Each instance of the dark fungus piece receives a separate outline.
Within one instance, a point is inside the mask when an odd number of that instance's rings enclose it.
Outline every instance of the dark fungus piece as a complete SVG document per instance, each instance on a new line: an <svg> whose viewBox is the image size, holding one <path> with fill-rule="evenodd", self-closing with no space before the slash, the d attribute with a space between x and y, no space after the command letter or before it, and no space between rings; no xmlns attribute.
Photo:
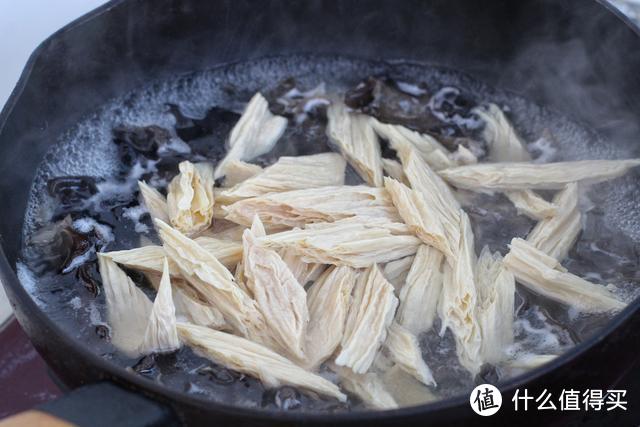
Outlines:
<svg viewBox="0 0 640 427"><path fill-rule="evenodd" d="M25 255L34 268L37 272L52 271L62 272L70 264L71 260L89 250L92 244L89 236L78 232L73 229L71 225L71 217L65 219L44 227L33 233L28 240Z"/></svg>
<svg viewBox="0 0 640 427"><path fill-rule="evenodd" d="M472 120L472 110L476 105L472 100L464 96L460 90L455 87L447 86L440 89L437 93L433 95L430 101L431 109L435 115L445 123L453 123L460 122L460 119L465 119L470 122L474 123L476 127L480 125L479 120Z"/></svg>
<svg viewBox="0 0 640 427"><path fill-rule="evenodd" d="M346 91L344 99L345 105L353 109L361 109L371 104L374 100L374 90L377 83L377 79L373 77L370 77L359 83L353 88Z"/></svg>
<svg viewBox="0 0 640 427"><path fill-rule="evenodd" d="M154 372L156 367L155 354L151 354L145 356L140 359L132 366L132 370L137 373L143 375L149 375Z"/></svg>
<svg viewBox="0 0 640 427"><path fill-rule="evenodd" d="M278 409L287 410L294 410L299 408L303 405L301 401L302 397L300 392L294 388L289 386L284 386L279 388L265 391L263 395L262 402L263 408L274 404Z"/></svg>
<svg viewBox="0 0 640 427"><path fill-rule="evenodd" d="M294 78L290 77L279 82L275 87L266 90L264 95L268 102L270 111L274 114L282 116L291 119L296 119L296 123L305 122L307 117L322 118L326 118L326 108L330 103L326 96L322 85L306 90L301 89ZM304 117L303 121L298 119Z"/></svg>
<svg viewBox="0 0 640 427"><path fill-rule="evenodd" d="M188 142L220 132L225 134L229 132L233 126L240 118L239 114L223 108L215 106L209 109L203 118L195 118L189 117L183 113L178 105L172 104L167 104L170 113L175 117L176 121L175 129L176 133L183 141Z"/></svg>
<svg viewBox="0 0 640 427"><path fill-rule="evenodd" d="M397 84L394 80L387 77L370 77L352 89L347 91L344 98L345 104L351 108L372 116L385 123L400 124L425 134L445 124L434 115L429 106L430 95L425 91L419 95L413 95L399 89Z"/></svg>
<svg viewBox="0 0 640 427"><path fill-rule="evenodd" d="M90 292L92 296L97 297L100 293L100 287L99 282L96 278L97 272L97 265L95 261L91 261L82 265L77 268L76 273L76 277L84 287L88 291Z"/></svg>
<svg viewBox="0 0 640 427"><path fill-rule="evenodd" d="M103 340L110 341L111 337L110 336L110 328L106 325L104 324L96 325L95 332L99 339Z"/></svg>
<svg viewBox="0 0 640 427"><path fill-rule="evenodd" d="M263 94L267 100L269 104L269 108L272 113L278 115L285 115L287 108L284 104L276 102L278 99L284 96L297 86L297 81L292 77L288 77L281 80L272 88L266 90Z"/></svg>
<svg viewBox="0 0 640 427"><path fill-rule="evenodd" d="M217 364L213 364L215 365L206 366L199 369L197 371L198 374L206 377L210 380L218 384L224 385L228 385L236 382L239 377L237 373Z"/></svg>
<svg viewBox="0 0 640 427"><path fill-rule="evenodd" d="M147 126L131 126L121 125L112 130L113 139L116 144L120 145L124 144L129 146L139 153L147 155L154 155L160 145L167 143L171 138L170 132L166 129L155 125Z"/></svg>
<svg viewBox="0 0 640 427"><path fill-rule="evenodd" d="M47 183L47 190L50 196L58 200L60 204L66 207L77 205L97 193L96 179L89 176L65 176L50 179Z"/></svg>

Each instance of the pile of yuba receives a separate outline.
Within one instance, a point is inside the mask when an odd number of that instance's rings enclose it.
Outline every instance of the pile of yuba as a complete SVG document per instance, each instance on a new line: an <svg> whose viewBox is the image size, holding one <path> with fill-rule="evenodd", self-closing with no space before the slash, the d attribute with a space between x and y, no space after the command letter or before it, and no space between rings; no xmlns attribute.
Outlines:
<svg viewBox="0 0 640 427"><path fill-rule="evenodd" d="M141 195L163 244L98 254L113 344L129 356L174 351L184 344L225 367L256 377L267 387L290 385L314 394L346 401L345 390L375 409L396 408L399 404L382 379L389 375L404 377L420 393L438 387L418 344L417 336L433 327L435 318L440 318L441 332L452 331L460 365L476 376L483 364L504 362L509 356L505 350L513 342L514 297L517 283L542 296L584 312L616 312L625 306L604 284L592 283L567 271L561 264L582 229L578 188L623 175L640 160L597 160L534 164L526 147L498 106L476 107L474 112L484 123L483 138L487 148L486 162L479 163L475 154L462 144L453 153L431 136L349 109L339 97L327 97L327 133L337 152L282 158L266 168L248 162L271 150L285 131L287 120L270 112L267 100L258 92L250 101L229 136L227 156L218 164L183 161L165 196L144 182L139 183ZM462 191L503 192L519 211L538 222L525 239L514 237L506 257L485 247L478 256ZM118 265L144 272L158 291L153 303ZM344 185L347 163L362 178L362 185ZM380 140L386 140L397 155L397 159L382 158ZM529 368L554 357L542 354L530 359ZM536 190L556 190L551 201L541 196ZM334 372L333 382L318 373L320 367Z"/></svg>

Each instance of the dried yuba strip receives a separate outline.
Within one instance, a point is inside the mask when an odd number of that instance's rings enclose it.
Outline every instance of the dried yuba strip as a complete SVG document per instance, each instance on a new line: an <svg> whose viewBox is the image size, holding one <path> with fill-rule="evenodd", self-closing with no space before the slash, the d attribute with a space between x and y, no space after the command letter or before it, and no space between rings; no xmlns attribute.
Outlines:
<svg viewBox="0 0 640 427"><path fill-rule="evenodd" d="M145 271L162 272L162 265L166 252L162 246L149 245L137 248L126 250L107 252L103 254L118 263L131 268L139 269ZM234 266L240 261L242 254L242 245L236 242L201 236L194 239L195 241L224 265L230 268ZM170 274L175 275L179 274L177 267L173 261L169 260Z"/></svg>
<svg viewBox="0 0 640 427"><path fill-rule="evenodd" d="M261 93L256 93L248 103L241 117L232 130L228 142L229 150L224 158L215 169L214 178L219 178L226 174L226 169L229 163L236 160L249 161L270 151L285 131L287 124L287 118L273 115L268 108L268 102Z"/></svg>
<svg viewBox="0 0 640 427"><path fill-rule="evenodd" d="M506 191L505 195L513 204L516 207L518 214L523 214L533 219L540 220L554 216L558 210L558 206L551 202L549 202L531 190L515 190L513 191Z"/></svg>
<svg viewBox="0 0 640 427"><path fill-rule="evenodd" d="M347 319L340 352L334 362L339 366L345 366L351 368L356 374L362 374L368 371L381 345L386 340L387 330L393 319L398 302L395 296L393 287L384 277L375 263L361 274L355 287L352 304Z"/></svg>
<svg viewBox="0 0 640 427"><path fill-rule="evenodd" d="M114 346L129 356L139 356L139 348L144 336L153 305L149 299L118 266L108 257L98 254L99 268L106 300L107 315L111 332L111 341Z"/></svg>
<svg viewBox="0 0 640 427"><path fill-rule="evenodd" d="M265 224L295 227L304 227L307 223L320 222L331 222L356 216L366 217L385 218L392 222L400 222L400 217L385 189L361 185L357 186L331 186L267 194L262 196L239 201L226 208L226 219L245 225L250 225L254 216L258 215Z"/></svg>
<svg viewBox="0 0 640 427"><path fill-rule="evenodd" d="M513 335L515 280L513 274L504 267L502 256L498 253L493 254L486 246L479 257L476 267L476 283L478 294L478 304L476 313L482 336L482 343L481 347L482 359L486 362L495 364L505 358L504 350L513 343Z"/></svg>
<svg viewBox="0 0 640 427"><path fill-rule="evenodd" d="M211 164L205 163L194 164L188 161L184 161L179 164L180 173L172 179L168 187L167 203L169 216L172 226L184 233L191 235L202 231L209 227L213 218L214 197L213 192L214 181L213 176L213 168Z"/></svg>
<svg viewBox="0 0 640 427"><path fill-rule="evenodd" d="M459 239L460 206L452 191L448 186L416 153L414 148L408 143L397 142L392 146L397 152L403 166L405 174L413 190L421 194L424 203L420 210L429 209L425 212L432 216L428 221L434 225L439 224L448 241L449 250L444 251L445 255L449 255L448 260L453 263L454 258L452 252ZM444 249L444 243L439 246Z"/></svg>
<svg viewBox="0 0 640 427"><path fill-rule="evenodd" d="M627 160L585 160L539 164L518 162L512 163L486 163L455 167L439 171L440 176L455 187L478 191L489 190L559 189L572 182L598 183L619 177L640 164L640 159L631 159Z"/></svg>
<svg viewBox="0 0 640 427"><path fill-rule="evenodd" d="M293 157L280 157L278 161L269 167L265 168L263 172L219 193L219 201L229 204L239 200L264 195L269 193L290 191L328 186L344 185L344 173L346 164L343 158L337 153L322 153L313 155Z"/></svg>
<svg viewBox="0 0 640 427"><path fill-rule="evenodd" d="M373 372L369 372L364 374L357 374L347 368L343 368L338 366L332 366L332 369L339 375L339 383L344 389L360 398L367 407L380 410L397 408L398 404L386 389L382 380L378 374Z"/></svg>
<svg viewBox="0 0 640 427"><path fill-rule="evenodd" d="M385 187L392 199L394 204L403 220L417 236L425 243L438 249L449 257L453 256L450 237L453 233L447 233L440 219L443 208L428 203L422 192L416 191L397 181L390 178L385 178Z"/></svg>
<svg viewBox="0 0 640 427"><path fill-rule="evenodd" d="M222 364L230 369L256 377L268 388L273 388L282 385L290 385L335 398L342 402L346 401L346 397L336 385L318 375L306 371L287 359L259 344L230 334L199 326L188 324L178 323L178 331L181 338L187 343L215 362Z"/></svg>
<svg viewBox="0 0 640 427"><path fill-rule="evenodd" d="M238 160L231 160L226 166L225 170L224 187L232 187L250 178L262 173L263 169L261 166Z"/></svg>
<svg viewBox="0 0 640 427"><path fill-rule="evenodd" d="M400 125L382 123L375 119L371 119L374 130L380 137L389 141L392 146L395 145L409 144L414 147L425 162L435 171L457 165L457 163L450 158L450 154L447 149L443 146L434 138L428 135L419 133Z"/></svg>
<svg viewBox="0 0 640 427"><path fill-rule="evenodd" d="M144 337L140 346L140 353L143 354L168 352L174 351L180 347L176 326L176 310L173 302L172 293L172 287L170 279L168 262L165 257L163 264L163 269L162 276L148 321Z"/></svg>
<svg viewBox="0 0 640 427"><path fill-rule="evenodd" d="M393 285L396 290L396 292L401 289L404 285L414 260L414 256L409 256L386 263L383 268L383 274L388 281Z"/></svg>
<svg viewBox="0 0 640 427"><path fill-rule="evenodd" d="M301 256L297 254L291 249L284 249L280 254L282 259L291 271L298 282L304 287L308 282L316 280L322 273L326 267L325 265L316 263L308 263L303 261Z"/></svg>
<svg viewBox="0 0 640 427"><path fill-rule="evenodd" d="M421 245L417 252L407 277L405 285L401 288L399 296L400 303L396 317L397 322L415 335L428 330L432 327L437 311L437 306L442 288L442 265L444 258L441 252L434 248L426 245Z"/></svg>
<svg viewBox="0 0 640 427"><path fill-rule="evenodd" d="M500 108L495 104L489 104L487 109L479 108L472 110L485 122L485 126L482 132L483 139L487 142L488 148L488 157L491 162L523 162L531 160L531 156L526 149L526 145L518 135Z"/></svg>
<svg viewBox="0 0 640 427"><path fill-rule="evenodd" d="M551 299L573 307L584 312L601 312L622 310L626 304L619 300L604 286L595 284L563 270L556 259L535 248L531 243L519 238L514 238L511 242L510 251L504 259L504 264L514 275L518 282L535 292Z"/></svg>
<svg viewBox="0 0 640 427"><path fill-rule="evenodd" d="M401 326L394 322L388 329L388 334L385 342L385 346L388 350L392 360L403 370L414 377L421 382L426 385L436 386L436 383L430 370L423 358L416 336Z"/></svg>
<svg viewBox="0 0 640 427"><path fill-rule="evenodd" d="M307 330L306 345L306 351L307 359L305 364L314 369L330 357L339 346L343 337L344 328L351 301L351 294L357 278L357 271L347 266L339 267L333 266L324 272L309 289L307 295L307 300L310 322Z"/></svg>
<svg viewBox="0 0 640 427"><path fill-rule="evenodd" d="M475 312L477 301L475 274L476 256L474 250L474 239L469 219L466 213L461 210L459 215L460 221L459 227L460 233L459 243L456 252L456 257L451 270L445 269L439 309L440 317L442 321L442 329L450 328L456 340L456 350L461 365L475 375L479 372L482 363L480 351L481 343L481 335Z"/></svg>
<svg viewBox="0 0 640 427"><path fill-rule="evenodd" d="M264 339L261 334L264 329L264 319L253 300L236 284L232 275L217 259L197 243L166 224L157 220L156 224L166 252L176 264L184 278L203 299L206 303L218 309L223 315L225 320L234 331L240 335L259 340Z"/></svg>
<svg viewBox="0 0 640 427"><path fill-rule="evenodd" d="M152 219L159 219L165 222L169 222L169 212L166 198L159 191L145 183L144 181L138 181L138 185L143 202L149 213Z"/></svg>
<svg viewBox="0 0 640 427"><path fill-rule="evenodd" d="M420 244L420 240L414 236L407 234L411 231L403 224L384 224L379 221L370 220L364 221L357 217L357 221L344 220L333 223L313 224L304 229L296 229L272 234L260 239L266 246L278 249L290 249L302 257L303 262L326 264L347 265L356 268L365 268L375 263L383 263L414 254Z"/></svg>
<svg viewBox="0 0 640 427"><path fill-rule="evenodd" d="M268 331L284 353L290 355L297 360L304 360L304 340L309 320L305 290L297 281L282 258L273 250L256 245L257 237L251 230L246 230L243 239L244 250L243 271L246 286L251 292L258 308L263 314ZM254 221L260 222L257 216Z"/></svg>
<svg viewBox="0 0 640 427"><path fill-rule="evenodd" d="M370 117L357 113L348 112L345 105L340 101L334 101L327 110L328 123L327 128L327 134L333 143L337 145L343 155L358 173L369 185L378 187L383 185L382 179L383 175L380 145L372 126Z"/></svg>
<svg viewBox="0 0 640 427"><path fill-rule="evenodd" d="M561 191L555 195L553 202L558 208L556 214L552 216L539 221L527 237L527 240L538 249L561 262L565 257L575 242L582 228L581 219L582 216L578 206L578 202L579 196L577 183L570 183Z"/></svg>
<svg viewBox="0 0 640 427"><path fill-rule="evenodd" d="M394 179L404 184L409 185L408 181L404 173L401 163L396 160L384 158L382 158L383 170L389 177Z"/></svg>

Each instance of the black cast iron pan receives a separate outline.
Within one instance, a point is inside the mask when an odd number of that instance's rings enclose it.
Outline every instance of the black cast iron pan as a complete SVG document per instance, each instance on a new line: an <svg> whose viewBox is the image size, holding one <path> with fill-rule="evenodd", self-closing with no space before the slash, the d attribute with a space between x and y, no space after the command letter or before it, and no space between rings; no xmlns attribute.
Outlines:
<svg viewBox="0 0 640 427"><path fill-rule="evenodd" d="M580 0L403 0L307 0L227 1L167 0L115 0L77 20L50 37L33 54L0 118L0 235L1 241L0 276L21 325L62 383L76 391L61 406L66 409L44 408L87 425L139 424L156 425L178 422L193 425L227 424L262 425L366 424L371 425L452 425L513 421L523 424L569 424L581 421L600 426L602 413L575 414L514 412L509 400L517 387L539 392L546 387L556 395L564 388L615 388L623 378L639 378L638 355L640 348L640 301L635 301L598 334L545 366L509 381L502 386L504 405L498 415L484 420L470 410L467 396L392 411L336 414L285 413L228 407L168 389L109 363L63 332L36 305L17 280L14 270L20 244L23 217L33 172L58 134L104 102L142 85L147 81L261 56L300 53L327 53L368 58L399 59L433 63L464 71L489 84L510 90L582 121L616 140L636 139L640 112L640 38L635 27L604 2ZM607 414L607 424L638 424L638 389L628 391L629 400L636 402L635 411ZM533 45L539 47L530 56L521 54ZM630 126L609 126L622 121ZM572 60L580 47L580 60Z"/></svg>

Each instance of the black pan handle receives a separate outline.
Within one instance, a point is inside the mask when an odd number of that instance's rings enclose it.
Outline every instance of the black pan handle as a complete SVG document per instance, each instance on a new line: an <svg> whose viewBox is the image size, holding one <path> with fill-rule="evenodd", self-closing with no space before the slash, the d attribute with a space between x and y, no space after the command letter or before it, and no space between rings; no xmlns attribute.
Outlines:
<svg viewBox="0 0 640 427"><path fill-rule="evenodd" d="M141 395L126 390L108 382L104 382L84 386L74 390L60 398L40 405L32 410L15 415L0 422L0 427L8 427L36 425L46 427L78 426L83 427L136 427L179 426L178 421L171 409Z"/></svg>

